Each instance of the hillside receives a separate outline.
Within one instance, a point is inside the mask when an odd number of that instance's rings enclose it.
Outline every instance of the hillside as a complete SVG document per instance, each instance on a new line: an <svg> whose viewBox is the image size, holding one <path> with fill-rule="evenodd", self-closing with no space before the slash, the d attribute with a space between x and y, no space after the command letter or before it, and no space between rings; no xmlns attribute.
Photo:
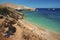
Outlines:
<svg viewBox="0 0 60 40"><path fill-rule="evenodd" d="M0 40L60 40L60 35L56 34L52 32L50 32L44 29L40 28L37 27L37 26L30 23L25 22L23 18L24 18L25 15L22 14L16 11L15 9L1 5L0 6Z"/></svg>
<svg viewBox="0 0 60 40"><path fill-rule="evenodd" d="M34 11L35 9L36 8L32 8L25 6L19 5L7 2L8 3L3 3L2 5L12 8L19 10L23 9L27 10L31 10Z"/></svg>

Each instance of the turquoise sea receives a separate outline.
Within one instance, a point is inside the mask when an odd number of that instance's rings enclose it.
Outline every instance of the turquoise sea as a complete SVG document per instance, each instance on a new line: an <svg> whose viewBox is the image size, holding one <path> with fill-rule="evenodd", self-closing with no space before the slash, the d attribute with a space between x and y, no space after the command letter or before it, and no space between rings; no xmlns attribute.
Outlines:
<svg viewBox="0 0 60 40"><path fill-rule="evenodd" d="M24 18L25 16L24 20L31 23L43 28L47 28L46 29L54 32L60 34L60 9L56 8L57 9L54 9L50 8L52 9L44 8L37 8L36 11L25 11L21 12L25 15Z"/></svg>

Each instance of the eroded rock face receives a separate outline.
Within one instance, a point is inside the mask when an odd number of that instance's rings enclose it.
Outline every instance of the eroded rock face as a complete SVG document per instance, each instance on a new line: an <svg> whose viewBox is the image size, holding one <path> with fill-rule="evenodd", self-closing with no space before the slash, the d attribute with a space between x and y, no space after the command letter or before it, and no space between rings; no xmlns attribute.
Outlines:
<svg viewBox="0 0 60 40"><path fill-rule="evenodd" d="M16 32L16 28L12 25L16 24L16 20L12 19L11 20L6 18L7 19L3 20L3 22L1 24L0 29L2 30L0 30L2 33L3 38L5 36L5 37L8 36L8 37ZM5 34L6 35L4 35L4 34Z"/></svg>
<svg viewBox="0 0 60 40"><path fill-rule="evenodd" d="M3 40L4 40L12 35L14 35L16 31L16 28L12 25L15 25L20 17L21 15L22 17L22 13L20 16L16 10L11 8L2 6L0 4L0 40ZM1 38L2 38L3 39L1 39Z"/></svg>

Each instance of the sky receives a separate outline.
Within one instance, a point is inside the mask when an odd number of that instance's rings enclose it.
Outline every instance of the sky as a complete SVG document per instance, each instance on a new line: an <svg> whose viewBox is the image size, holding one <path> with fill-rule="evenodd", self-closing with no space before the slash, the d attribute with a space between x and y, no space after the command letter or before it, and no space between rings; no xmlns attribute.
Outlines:
<svg viewBox="0 0 60 40"><path fill-rule="evenodd" d="M10 3L22 5L34 8L60 8L60 0L0 0L0 4L3 3L10 2Z"/></svg>

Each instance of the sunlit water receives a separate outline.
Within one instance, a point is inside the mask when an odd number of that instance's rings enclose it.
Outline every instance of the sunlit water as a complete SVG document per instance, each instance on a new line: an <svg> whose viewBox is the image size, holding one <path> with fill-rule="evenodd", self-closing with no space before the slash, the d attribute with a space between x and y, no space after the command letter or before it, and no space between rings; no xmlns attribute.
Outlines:
<svg viewBox="0 0 60 40"><path fill-rule="evenodd" d="M37 9L37 11L26 11L22 12L25 16L24 20L34 24L47 29L55 32L59 34L60 34L60 9L53 10L51 9Z"/></svg>

